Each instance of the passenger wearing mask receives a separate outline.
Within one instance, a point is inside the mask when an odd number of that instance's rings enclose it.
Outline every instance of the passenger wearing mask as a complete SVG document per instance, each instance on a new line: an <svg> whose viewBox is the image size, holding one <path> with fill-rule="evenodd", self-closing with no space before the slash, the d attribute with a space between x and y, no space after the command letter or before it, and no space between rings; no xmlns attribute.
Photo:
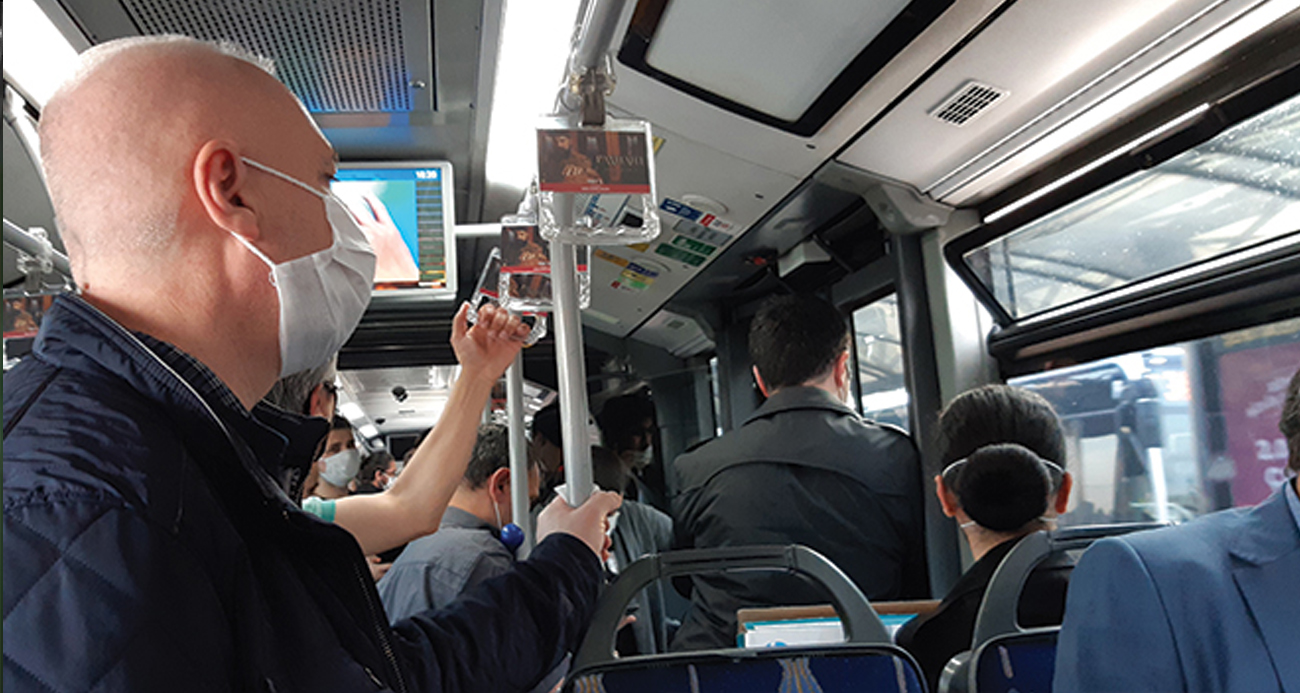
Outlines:
<svg viewBox="0 0 1300 693"><path fill-rule="evenodd" d="M354 494L365 495L380 493L389 488L398 476L398 463L389 452L381 450L372 453L363 458L360 468L356 476Z"/></svg>
<svg viewBox="0 0 1300 693"><path fill-rule="evenodd" d="M470 462L436 532L411 542L394 563L389 573L377 586L390 621L394 622L424 610L445 607L466 590L481 582L509 571L515 563L515 551L523 538L514 524L510 492L509 445L507 428L495 423L480 426ZM530 498L536 498L538 477L534 467L528 478Z"/></svg>
<svg viewBox="0 0 1300 693"><path fill-rule="evenodd" d="M1220 511L1181 525L1100 540L1085 552L1072 578L1065 619L1058 641L1053 690L1063 693L1117 691L1141 693L1146 691L1295 692L1300 682L1300 370L1290 380L1279 410L1269 406L1260 416L1280 413L1279 427L1289 446L1288 478L1268 499L1253 507Z"/></svg>
<svg viewBox="0 0 1300 693"><path fill-rule="evenodd" d="M597 419L605 447L615 453L621 461L628 480L628 488L624 490L625 495L652 506L666 506L662 494L654 490L651 481L657 480L662 488L662 469L655 466L654 444L657 428L654 404L646 394L637 393L615 397L606 401Z"/></svg>
<svg viewBox="0 0 1300 693"><path fill-rule="evenodd" d="M749 344L757 386L768 399L737 429L678 458L673 465L677 495L672 501L676 547L704 549L748 545L803 544L823 554L843 570L871 600L891 600L927 597L919 455L906 433L865 420L847 403L850 391L849 334L844 317L831 304L812 296L783 296L764 302L750 325ZM678 651L735 646L737 608L823 603L825 591L798 577L778 572L755 572L742 575L692 576L692 605L671 645Z"/></svg>
<svg viewBox="0 0 1300 693"><path fill-rule="evenodd" d="M327 420L331 420L335 417L337 405L336 368L336 358L331 358L321 366L286 376L277 381L263 401L286 411ZM303 461L300 466L285 465L281 481L282 487L292 500L302 498L310 494L318 482L319 470L314 463L319 459L319 455L312 459ZM320 455L325 454L322 448Z"/></svg>
<svg viewBox="0 0 1300 693"><path fill-rule="evenodd" d="M333 501L347 497L351 492L350 486L361 467L361 454L357 447L353 429L347 419L336 415L326 439L324 451L320 460L317 483L310 493L309 499L304 499L304 509L328 521L335 521L335 503L322 504L320 500ZM311 497L318 500L308 502Z"/></svg>
<svg viewBox="0 0 1300 693"><path fill-rule="evenodd" d="M605 516L619 504L614 494L598 494L578 508L553 503L539 519L539 544L528 559L441 612L422 612L389 628L355 537L300 510L279 486L281 470L315 455L329 423L259 403L278 378L324 364L357 326L373 288L374 256L362 231L328 188L337 157L298 100L258 60L229 47L171 35L104 42L80 54L77 73L46 102L40 122L41 159L80 293L55 298L29 356L4 376L4 690L259 691L323 690L474 691L527 689L547 673L558 648L572 649L591 618L602 579ZM470 329L464 305L453 320L451 342L464 371L443 415L478 417L494 382L516 356L528 329L506 312L485 306ZM406 484L412 507L440 517L469 457L438 454L423 488ZM380 528L369 539L379 544L411 530Z"/></svg>
<svg viewBox="0 0 1300 693"><path fill-rule="evenodd" d="M929 690L937 690L942 669L953 656L970 649L979 608L995 570L1020 539L1029 533L1050 528L1055 516L1065 512L1072 483L1071 475L1063 469L1067 445L1058 418L1049 403L1033 392L1003 385L990 385L966 392L952 401L939 418L940 458L947 466L935 479L936 489L944 514L958 522L976 561L947 593L936 612L910 620L899 632L895 641L915 657L929 681ZM1032 573L1019 603L1018 621L1027 628L1061 623L1070 566L1067 562L1051 562Z"/></svg>

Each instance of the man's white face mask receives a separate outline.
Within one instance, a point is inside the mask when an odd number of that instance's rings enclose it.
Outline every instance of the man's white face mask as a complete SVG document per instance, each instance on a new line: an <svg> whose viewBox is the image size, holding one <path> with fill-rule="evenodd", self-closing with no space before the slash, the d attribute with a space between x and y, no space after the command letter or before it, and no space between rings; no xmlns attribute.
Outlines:
<svg viewBox="0 0 1300 693"><path fill-rule="evenodd" d="M356 327L369 302L374 278L376 258L368 240L351 214L338 198L255 161L242 158L247 165L283 179L321 198L324 202L333 237L331 246L315 253L276 264L241 235L231 234L271 268L271 282L276 288L280 306L279 339L281 360L280 377L314 368L324 363L338 351Z"/></svg>
<svg viewBox="0 0 1300 693"><path fill-rule="evenodd" d="M654 446L649 446L643 450L637 451L632 451L630 455L630 461L633 467L637 470L642 470L651 465L654 460Z"/></svg>

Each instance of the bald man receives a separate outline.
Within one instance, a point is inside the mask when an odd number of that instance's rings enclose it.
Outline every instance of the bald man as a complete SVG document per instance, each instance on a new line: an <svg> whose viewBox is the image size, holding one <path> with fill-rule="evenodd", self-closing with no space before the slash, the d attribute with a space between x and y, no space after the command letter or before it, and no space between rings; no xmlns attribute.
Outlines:
<svg viewBox="0 0 1300 693"><path fill-rule="evenodd" d="M165 37L112 42L86 52L77 75L49 101L41 120L42 161L81 294L59 298L48 312L31 356L4 377L3 687L7 691L130 691L527 690L551 668L559 652L574 648L594 606L606 543L602 523L618 497L598 495L579 508L553 504L539 519L540 543L528 561L481 585L445 611L423 613L388 627L357 540L345 530L302 513L274 483L281 469L313 453L329 424L258 404L278 377L322 364L348 338L369 299L375 256L355 221L327 191L337 158L300 103L254 59L190 39ZM526 328L506 313L487 309L471 330L463 307L454 320L452 343L467 377L449 411L481 412L492 384L516 354ZM442 459L424 502L442 511L464 472L467 456Z"/></svg>

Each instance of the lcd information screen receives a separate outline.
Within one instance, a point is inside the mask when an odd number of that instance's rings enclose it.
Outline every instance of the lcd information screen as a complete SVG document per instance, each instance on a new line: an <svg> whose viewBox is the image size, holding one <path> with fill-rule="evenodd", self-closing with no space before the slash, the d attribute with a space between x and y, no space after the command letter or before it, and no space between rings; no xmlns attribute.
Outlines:
<svg viewBox="0 0 1300 693"><path fill-rule="evenodd" d="M378 289L421 287L454 295L456 284L452 169L448 162L398 162L364 163L349 162L341 164L331 189L355 215L375 250L377 257L375 284Z"/></svg>

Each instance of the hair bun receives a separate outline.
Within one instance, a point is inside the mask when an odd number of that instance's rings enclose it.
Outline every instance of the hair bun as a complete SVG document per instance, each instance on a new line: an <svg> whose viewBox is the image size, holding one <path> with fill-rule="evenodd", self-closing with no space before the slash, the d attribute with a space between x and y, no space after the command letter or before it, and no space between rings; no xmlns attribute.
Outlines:
<svg viewBox="0 0 1300 693"><path fill-rule="evenodd" d="M1026 447L1011 442L981 446L968 457L952 480L954 491L964 511L978 524L991 530L1005 532L1016 530L1044 514L1048 506L1048 496L1052 488L1052 482L1045 461Z"/></svg>

